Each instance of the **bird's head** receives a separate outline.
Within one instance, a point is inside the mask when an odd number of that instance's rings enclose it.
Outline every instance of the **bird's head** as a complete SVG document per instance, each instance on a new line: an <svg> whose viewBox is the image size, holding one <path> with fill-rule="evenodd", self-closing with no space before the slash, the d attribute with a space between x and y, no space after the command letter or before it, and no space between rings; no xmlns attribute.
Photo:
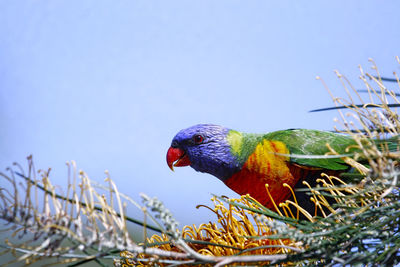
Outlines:
<svg viewBox="0 0 400 267"><path fill-rule="evenodd" d="M230 129L216 125L208 124L199 124L180 131L172 140L171 146L168 150L166 158L168 166L173 170L173 167L178 167L189 166L189 165L197 171L209 173L222 180L229 178L233 173L237 171L239 167L237 162L231 151L231 147L227 139Z"/></svg>

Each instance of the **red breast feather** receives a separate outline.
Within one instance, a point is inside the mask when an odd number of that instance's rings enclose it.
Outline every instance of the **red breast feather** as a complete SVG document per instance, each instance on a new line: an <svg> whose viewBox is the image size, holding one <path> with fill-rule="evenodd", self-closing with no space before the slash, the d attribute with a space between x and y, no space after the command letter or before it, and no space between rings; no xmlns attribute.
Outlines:
<svg viewBox="0 0 400 267"><path fill-rule="evenodd" d="M290 190L282 185L285 183L293 188L299 180L307 176L311 170L308 170L296 165L289 163L289 157L284 155L289 155L289 151L283 142L273 141L264 140L257 145L254 151L248 158L241 170L233 175L225 181L225 184L240 195L249 194L262 204L271 209L274 207L264 185L268 184L270 193L276 204L282 202L291 197Z"/></svg>

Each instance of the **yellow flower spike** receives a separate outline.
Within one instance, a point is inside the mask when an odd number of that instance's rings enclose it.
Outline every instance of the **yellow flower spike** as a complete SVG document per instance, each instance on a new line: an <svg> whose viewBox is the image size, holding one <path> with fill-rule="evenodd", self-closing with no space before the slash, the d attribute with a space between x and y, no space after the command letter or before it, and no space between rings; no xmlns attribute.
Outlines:
<svg viewBox="0 0 400 267"><path fill-rule="evenodd" d="M287 209L289 209L285 203L279 203L279 207L281 208L284 213L286 217L290 217L287 211Z"/></svg>
<svg viewBox="0 0 400 267"><path fill-rule="evenodd" d="M283 186L288 188L290 191L293 197L294 201L298 207L298 204L296 196L291 186L290 186L286 183L284 183ZM299 218L299 209L297 209L297 212L296 217L293 217L293 213L292 216L292 217L296 219L298 220Z"/></svg>
<svg viewBox="0 0 400 267"><path fill-rule="evenodd" d="M315 205L315 198L316 198L315 193L311 186L307 181L303 181L303 183L302 181L303 185L307 186L310 191L312 195L310 198L310 201L314 202ZM315 206L314 216L316 213L317 215L317 207Z"/></svg>
<svg viewBox="0 0 400 267"><path fill-rule="evenodd" d="M277 212L280 216L283 216L276 204L270 193L269 188L269 184L265 184L265 187L268 195L271 201Z"/></svg>
<svg viewBox="0 0 400 267"><path fill-rule="evenodd" d="M298 219L299 213L299 211L296 207L295 205L295 207L297 211L297 215L295 217L289 205L291 202L290 200L289 202L285 203L290 214L291 218L296 219Z"/></svg>
<svg viewBox="0 0 400 267"><path fill-rule="evenodd" d="M323 207L321 205L320 199L325 198L319 193L321 192L311 189L312 192L314 197L313 196L314 203L316 207L316 208L320 210L324 218L325 216L326 218L326 213L324 211ZM329 203L328 204L329 206Z"/></svg>
<svg viewBox="0 0 400 267"><path fill-rule="evenodd" d="M360 192L359 187L355 186L349 187L345 182L339 178L334 176L326 176L332 184L331 189L330 191L332 195L345 196L346 192L348 194L356 194ZM333 179L346 187L340 188L336 187L334 181L333 183ZM363 198L361 198L361 204L364 205L369 205L367 204L371 201L367 201ZM341 198L336 198L336 202L344 204L344 200ZM354 203L347 203L350 205L355 207L359 206ZM371 194L369 193L365 193L366 196L371 196Z"/></svg>
<svg viewBox="0 0 400 267"><path fill-rule="evenodd" d="M335 211L328 201L325 197L326 196L321 195L317 196L319 197L319 202L321 206L322 208L322 206L327 208L330 212L331 213L333 213Z"/></svg>
<svg viewBox="0 0 400 267"><path fill-rule="evenodd" d="M232 228L232 230L234 230L237 228L233 227L232 207L232 205L230 204L228 205L229 209L228 211L227 209L227 218L228 216L227 220L228 222L227 226Z"/></svg>
<svg viewBox="0 0 400 267"><path fill-rule="evenodd" d="M312 222L314 221L312 215L306 210L296 203L289 200L286 200L286 202L289 206L290 203L292 205L300 212L310 221Z"/></svg>
<svg viewBox="0 0 400 267"><path fill-rule="evenodd" d="M366 175L370 170L366 167L353 159L348 157L343 158L343 159L345 162L346 163L354 168L360 173L364 175Z"/></svg>
<svg viewBox="0 0 400 267"><path fill-rule="evenodd" d="M242 255L289 253L288 249L278 248L257 248L268 245L275 245L300 247L300 244L296 244L292 241L288 239L282 240L256 239L248 238L247 236L265 236L273 234L270 229L265 223L257 219L257 213L229 204L223 203L217 199L213 199L214 208L205 206L208 210L212 210L218 219L216 223L210 223L198 225L184 226L182 232L183 238L209 242L205 244L192 243L188 242L189 246L197 252L203 255L220 256L236 255L239 251L238 249L251 249L250 251L243 252ZM243 197L239 199L231 199L232 202L238 203L257 210L260 207L249 199ZM168 236L163 234L155 235L149 239L149 243L158 243L169 240ZM181 252L179 248L171 245L169 243L155 246L161 249ZM290 205L296 205L296 203L286 203L284 210L289 209ZM229 248L229 246L236 247L237 249ZM220 246L212 244L219 244Z"/></svg>

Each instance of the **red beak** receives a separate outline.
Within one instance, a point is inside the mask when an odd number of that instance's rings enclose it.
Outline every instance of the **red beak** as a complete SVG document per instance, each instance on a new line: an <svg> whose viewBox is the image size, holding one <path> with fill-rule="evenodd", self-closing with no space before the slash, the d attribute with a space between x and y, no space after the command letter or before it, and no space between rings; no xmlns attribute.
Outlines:
<svg viewBox="0 0 400 267"><path fill-rule="evenodd" d="M168 166L172 171L174 170L173 167L178 167L187 166L191 164L191 163L187 154L182 150L183 149L170 147L168 150L166 158Z"/></svg>

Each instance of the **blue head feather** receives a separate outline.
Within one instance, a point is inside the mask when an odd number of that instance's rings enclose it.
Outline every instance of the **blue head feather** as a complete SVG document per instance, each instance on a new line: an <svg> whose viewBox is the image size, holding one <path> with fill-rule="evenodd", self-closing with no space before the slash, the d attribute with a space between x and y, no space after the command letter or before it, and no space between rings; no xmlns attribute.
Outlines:
<svg viewBox="0 0 400 267"><path fill-rule="evenodd" d="M224 181L240 170L241 166L231 151L231 148L227 140L227 134L229 133L230 129L221 126L210 124L199 124L182 130L173 138L171 146L177 148L183 149L190 159L191 165L189 165L197 171L209 173ZM203 138L202 142L196 143L194 138L199 135Z"/></svg>

